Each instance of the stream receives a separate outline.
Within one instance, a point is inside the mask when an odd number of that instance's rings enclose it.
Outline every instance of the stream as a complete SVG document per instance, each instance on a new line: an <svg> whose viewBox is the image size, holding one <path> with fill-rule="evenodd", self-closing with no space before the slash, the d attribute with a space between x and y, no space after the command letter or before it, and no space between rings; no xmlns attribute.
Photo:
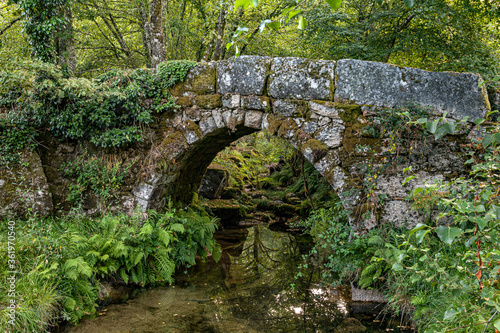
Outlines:
<svg viewBox="0 0 500 333"><path fill-rule="evenodd" d="M379 304L370 304L376 311L363 311L364 315L353 315L354 310L349 302L349 289L323 289L313 281L314 269L298 269L299 263L304 263L302 256L310 250L311 242L298 234L290 232L274 231L266 224L242 224L236 227L218 231L215 235L223 250L222 259L217 263L210 259L193 267L177 270L175 285L139 290L126 302L99 308L96 317L83 320L76 326L67 327L65 333L95 333L212 332L358 332L353 330L341 330L336 327L350 314L360 319L367 328L366 332L399 331L397 323L379 322L375 313L380 310Z"/></svg>

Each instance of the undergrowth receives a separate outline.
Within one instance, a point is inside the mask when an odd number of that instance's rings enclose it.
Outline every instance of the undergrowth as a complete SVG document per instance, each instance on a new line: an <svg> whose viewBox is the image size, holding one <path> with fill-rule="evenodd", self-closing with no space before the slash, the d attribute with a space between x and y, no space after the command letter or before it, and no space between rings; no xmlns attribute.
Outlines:
<svg viewBox="0 0 500 333"><path fill-rule="evenodd" d="M66 320L76 324L83 316L95 313L101 283L111 281L140 286L165 284L173 282L173 275L176 267L195 264L196 257L206 258L210 253L217 262L221 254L220 247L212 237L217 227L217 220L205 214L191 210L177 210L171 209L163 215L150 210L147 220L143 220L141 214L130 216L122 215L118 216L106 215L97 219L90 219L85 217L45 218L34 216L26 220L12 219L16 236L16 273L15 298L17 303L15 325L11 326L8 322L8 306L10 299L7 292L7 278L11 275L7 268L7 247L0 247L0 331L5 332L11 329L16 332L44 332L61 320ZM0 230L0 242L6 245L9 228L5 219Z"/></svg>
<svg viewBox="0 0 500 333"><path fill-rule="evenodd" d="M137 69L129 71L115 70L105 73L94 79L67 77L61 69L55 65L36 62L10 64L9 70L0 72L0 111L3 115L0 119L0 140L5 143L0 148L0 165L18 161L19 150L36 145L35 137L42 131L48 131L60 138L71 139L87 139L92 143L101 147L117 147L143 140L142 127L152 122L154 112L162 112L178 108L167 89L183 80L189 69L196 65L193 61L170 61L160 65L155 75L146 69Z"/></svg>

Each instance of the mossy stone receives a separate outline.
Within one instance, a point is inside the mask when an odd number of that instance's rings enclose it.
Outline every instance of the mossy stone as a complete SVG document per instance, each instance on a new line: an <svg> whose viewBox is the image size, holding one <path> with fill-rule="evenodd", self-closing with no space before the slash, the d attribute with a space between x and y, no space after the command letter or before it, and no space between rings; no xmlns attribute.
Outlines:
<svg viewBox="0 0 500 333"><path fill-rule="evenodd" d="M222 96L217 94L218 95L205 95L197 96L195 97L195 101L197 106L203 109L212 109L217 108L222 106Z"/></svg>
<svg viewBox="0 0 500 333"><path fill-rule="evenodd" d="M216 71L213 63L200 63L189 71L184 81L177 84L169 90L173 96L200 95L215 94Z"/></svg>

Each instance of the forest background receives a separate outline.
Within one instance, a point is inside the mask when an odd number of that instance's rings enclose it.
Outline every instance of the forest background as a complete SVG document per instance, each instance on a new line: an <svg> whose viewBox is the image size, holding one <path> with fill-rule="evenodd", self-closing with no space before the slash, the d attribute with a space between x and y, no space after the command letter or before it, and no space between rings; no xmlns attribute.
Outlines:
<svg viewBox="0 0 500 333"><path fill-rule="evenodd" d="M487 80L493 80L498 72L500 7L497 2L489 0L401 0L383 1L367 0L323 1L313 0L293 1L287 0L251 1L151 0L100 1L88 0L0 0L0 66L5 67L8 63L35 58L63 65L77 76L94 77L107 70L152 67L165 60L185 59L194 61L228 59L236 53L271 56L291 56L334 60L349 58L384 62L436 71L477 72Z"/></svg>

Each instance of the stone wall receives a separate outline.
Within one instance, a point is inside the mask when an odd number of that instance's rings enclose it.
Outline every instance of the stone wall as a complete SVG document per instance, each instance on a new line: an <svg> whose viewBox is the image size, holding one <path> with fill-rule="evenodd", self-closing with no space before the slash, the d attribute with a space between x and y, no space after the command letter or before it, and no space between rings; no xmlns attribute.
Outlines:
<svg viewBox="0 0 500 333"><path fill-rule="evenodd" d="M145 130L145 142L121 149L98 149L85 142L59 142L47 134L38 150L50 193L45 196L46 201L53 201L54 206L67 209L66 188L71 180L65 178L61 170L62 162L73 159L86 149L101 158L111 156L122 162L134 161L119 197L108 209L131 211L137 204L143 210L163 208L169 197L187 202L198 189L206 169L218 152L242 136L265 129L287 140L302 153L344 198L345 205L354 208L358 215L368 208L363 191L363 177L359 171L359 164L373 163L384 150L387 140L362 136L361 131L382 108L404 106L409 102L431 107L436 116L446 112L448 118L459 120L467 116L473 119L484 116L490 108L485 88L478 88L482 78L475 74L437 73L379 63L354 60L329 61L294 58L272 58L252 56L242 56L234 60L199 64L189 72L184 82L170 89L181 109L174 111L155 116L156 121ZM466 130L444 142L431 142L418 149L397 152L416 165L415 171L425 179L446 178L461 171L460 146L467 134ZM381 218L398 223L419 218L409 213L408 205L403 199L412 188L419 184L415 181L402 186L401 165L390 173L377 179L375 191L389 195ZM91 211L101 207L90 199L84 209ZM374 147L375 152L358 149L366 146ZM15 193L5 195L13 198Z"/></svg>

